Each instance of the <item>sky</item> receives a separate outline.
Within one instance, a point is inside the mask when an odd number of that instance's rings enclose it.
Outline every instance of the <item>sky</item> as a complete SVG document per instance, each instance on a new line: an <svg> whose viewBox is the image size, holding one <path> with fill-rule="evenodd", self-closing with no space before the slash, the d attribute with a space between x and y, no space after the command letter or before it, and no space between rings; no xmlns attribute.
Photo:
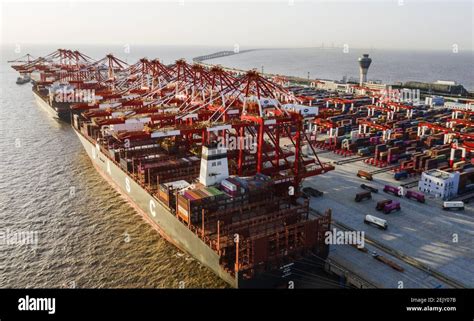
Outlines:
<svg viewBox="0 0 474 321"><path fill-rule="evenodd" d="M422 0L358 1L344 0L322 1L300 0L220 1L178 0L172 1L95 1L89 2L78 0L48 2L40 1L17 2L8 0L1 5L1 25L0 40L2 44L115 44L220 46L232 49L236 44L241 48L290 47L345 46L359 48L439 50L450 50L454 45L461 50L473 50L474 9L473 0L450 1L446 0L428 1Z"/></svg>

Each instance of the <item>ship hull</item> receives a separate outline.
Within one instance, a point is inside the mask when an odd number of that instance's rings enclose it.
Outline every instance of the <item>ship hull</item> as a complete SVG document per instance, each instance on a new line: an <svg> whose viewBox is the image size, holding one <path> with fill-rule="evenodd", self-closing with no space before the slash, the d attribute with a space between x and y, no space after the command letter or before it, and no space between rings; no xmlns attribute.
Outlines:
<svg viewBox="0 0 474 321"><path fill-rule="evenodd" d="M56 108L55 108L46 100L43 97L33 90L33 94L35 98L36 103L51 116L56 119L69 123L70 123L71 119L71 114L70 110L64 111L60 111Z"/></svg>
<svg viewBox="0 0 474 321"><path fill-rule="evenodd" d="M291 271L295 267L298 270L308 270L308 266L320 266L327 256L327 252L314 255L291 262L292 268L281 267L268 272L261 273L249 279L245 278L239 273L232 275L220 265L220 256L206 244L174 215L168 208L161 204L159 200L151 194L110 158L97 145L72 126L94 166L104 179L122 195L126 198L139 214L167 240L183 251L191 255L214 272L218 276L232 287L237 288L279 288L286 287L290 284L297 286L303 284L301 280L293 278ZM319 268L318 273L323 269Z"/></svg>
<svg viewBox="0 0 474 321"><path fill-rule="evenodd" d="M90 141L75 129L74 129L94 166L103 177L121 194L130 201L135 208L163 237L183 251L187 252L218 275L222 279L231 286L237 288L238 284L237 279L225 271L219 264L219 256L210 248L196 235L190 230L174 215L140 185L136 182L124 171L111 160L99 149Z"/></svg>

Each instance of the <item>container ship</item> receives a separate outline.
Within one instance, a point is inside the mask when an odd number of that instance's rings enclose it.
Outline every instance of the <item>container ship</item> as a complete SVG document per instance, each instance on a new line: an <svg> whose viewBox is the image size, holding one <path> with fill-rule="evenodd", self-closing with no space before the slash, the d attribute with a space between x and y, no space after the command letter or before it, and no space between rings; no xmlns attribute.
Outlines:
<svg viewBox="0 0 474 321"><path fill-rule="evenodd" d="M303 269L308 263L321 266L328 254L328 246L323 239L330 226L330 214L315 218L310 217L308 201L298 201L296 195L300 179L333 169L330 165L315 166L315 160L305 159L294 152L282 150L280 144L273 144L262 139L266 127L269 135L278 134L280 140L285 138L293 142L303 121L298 113L284 112L275 105L265 107L265 117L258 114L258 104L247 102L247 114L242 114L243 104L234 103L231 111L220 114L225 120L218 121L219 105L197 102L189 106L191 112L180 112L179 103L153 103L142 106L143 100L135 100L134 106L110 100L101 104L115 104L113 109L91 108L75 114L87 106L79 104L73 106L73 127L96 168L114 186L137 206L140 213L172 243L195 257L233 287L274 287L283 281L289 267ZM252 138L260 136L261 146L245 146L244 140ZM280 153L281 162L271 161L272 154ZM189 68L185 61L179 61L176 68ZM167 90L157 95L161 99L168 96ZM239 146L230 147L231 141L240 142ZM261 77L251 71L247 77ZM173 86L169 92L174 93L177 88ZM297 150L301 141L297 141Z"/></svg>
<svg viewBox="0 0 474 321"><path fill-rule="evenodd" d="M57 103L52 99L48 89L44 88L42 84L37 84L36 81L33 85L33 94L35 98L36 104L51 115L52 117L66 122L70 122L71 115L68 103Z"/></svg>
<svg viewBox="0 0 474 321"><path fill-rule="evenodd" d="M109 88L106 84L112 74L116 71L124 69L127 64L123 61L111 55L106 55L103 59L95 60L76 50L58 49L50 54L35 59L29 54L16 60L10 62L15 64L11 66L22 75L17 79L17 84L23 84L31 81L33 85L33 93L37 105L47 112L54 118L69 123L71 122L71 112L70 108L72 103L100 101L103 98L99 94L109 92Z"/></svg>
<svg viewBox="0 0 474 321"><path fill-rule="evenodd" d="M133 204L137 211L166 239L204 264L232 287L245 288L286 286L293 269L305 271L323 267L330 247L324 240L331 223L330 211L316 216L310 214L308 199L300 199L300 184L305 177L322 174L335 168L331 165L321 162L312 148L308 148L304 115L289 92L274 82L252 71L239 75L229 73L219 67L207 68L180 60L168 67L155 60L142 59L134 65L116 68L93 62L74 71L55 73L51 76L62 80L42 80L35 82L34 93L45 102L46 91L58 86L70 86L80 90L92 82L100 92L93 101L70 103L68 109L74 130L97 171L118 191ZM70 80L83 70L90 71L80 80ZM112 65L113 61L110 54L105 60ZM315 154L303 153L303 146ZM51 62L46 69L51 70Z"/></svg>
<svg viewBox="0 0 474 321"><path fill-rule="evenodd" d="M243 178L236 176L226 176L227 152L212 145L203 145L201 159L181 149L173 151L158 143L156 139L145 138L134 140L130 147L124 149L124 137L120 135L100 136L98 126L88 120L75 118L74 128L94 166L109 183L136 206L137 211L170 242L191 255L213 271L231 286L238 288L260 288L285 286L285 278L292 268L307 270L307 265L321 266L328 254L328 246L324 242L324 233L330 229L330 214L313 219L309 217L308 201L301 204L293 202L287 194L288 178L277 179L264 175ZM221 182L218 184L209 184L208 180ZM221 163L216 169L213 163Z"/></svg>
<svg viewBox="0 0 474 321"><path fill-rule="evenodd" d="M474 197L474 119L473 100L458 97L455 102L439 96L409 97L398 95L387 85L367 82L368 55L362 56L360 83L306 80L278 75L261 74L254 70L244 71L203 64L189 64L181 59L170 65L144 58L129 66L110 54L96 61L79 52L61 49L49 55L15 67L21 74L37 74L33 90L49 109L55 104L45 98L57 93L59 88L67 88L66 93L93 90L92 99L67 101L66 115L95 167L106 180L134 205L137 211L169 241L193 256L233 287L277 287L292 280L292 272L324 266L329 249L324 237L331 225L331 210L316 214L309 209L308 196L301 187L305 178L323 174L334 169L333 165L321 161L316 152L331 152L348 159L336 163L363 161L376 170L357 174L361 178L372 180L375 174L392 171L396 180L429 175L436 170L459 179L458 190L443 197L464 200ZM420 183L419 191L408 191L405 195L421 202L429 189ZM386 186L385 190L399 193L409 188L403 183L399 186ZM370 191L360 195L371 199Z"/></svg>

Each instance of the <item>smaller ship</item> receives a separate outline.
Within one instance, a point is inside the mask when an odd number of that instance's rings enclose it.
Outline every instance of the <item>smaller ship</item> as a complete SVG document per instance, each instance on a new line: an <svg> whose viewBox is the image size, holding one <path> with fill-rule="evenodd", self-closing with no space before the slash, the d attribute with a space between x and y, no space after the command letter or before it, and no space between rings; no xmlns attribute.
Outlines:
<svg viewBox="0 0 474 321"><path fill-rule="evenodd" d="M25 75L18 77L16 81L16 84L22 85L23 84L28 83L32 80L31 79L29 75Z"/></svg>

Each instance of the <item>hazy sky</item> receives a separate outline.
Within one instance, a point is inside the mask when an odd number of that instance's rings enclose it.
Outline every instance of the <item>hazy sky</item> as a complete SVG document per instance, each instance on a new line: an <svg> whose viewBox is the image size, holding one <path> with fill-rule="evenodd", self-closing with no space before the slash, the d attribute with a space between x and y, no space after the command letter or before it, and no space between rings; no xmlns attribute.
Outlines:
<svg viewBox="0 0 474 321"><path fill-rule="evenodd" d="M276 1L199 1L187 0L134 2L136 1L104 2L95 1L91 2L72 0L63 2L32 1L28 2L7 2L2 5L1 42L11 44L37 43L42 44L141 44L166 45L199 45L222 46L233 48L234 44L239 44L241 48L250 47L307 47L334 44L340 46L346 44L350 47L450 50L455 43L462 50L473 50L473 23L474 9L472 0L454 1L393 0L389 1L300 1L296 0Z"/></svg>

